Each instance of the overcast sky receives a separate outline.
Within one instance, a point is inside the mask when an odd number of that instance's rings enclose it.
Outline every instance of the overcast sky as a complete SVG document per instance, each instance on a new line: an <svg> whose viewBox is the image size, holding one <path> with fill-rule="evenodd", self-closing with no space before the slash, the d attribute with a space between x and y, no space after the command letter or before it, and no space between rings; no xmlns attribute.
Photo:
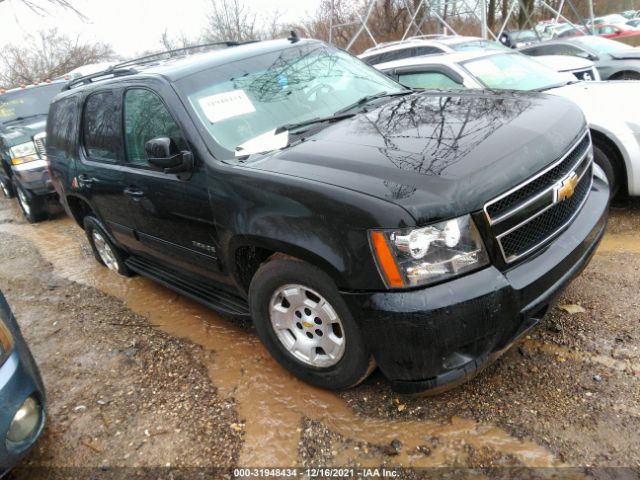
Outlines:
<svg viewBox="0 0 640 480"><path fill-rule="evenodd" d="M2 25L0 29L0 47L8 43L19 43L24 36L35 30L56 27L62 32L75 36L80 35L82 39L103 41L112 45L117 54L130 56L145 50L156 50L160 48L159 40L165 28L172 37L177 37L183 33L189 38L197 36L205 26L206 16L211 0L71 0L72 4L78 8L89 20L83 21L72 12L47 6L50 16L41 16L33 12L19 0L6 0L0 3L0 17ZM260 17L269 19L269 13L276 9L281 13L280 18L283 23L296 21L315 11L321 0L246 0L246 4L254 8ZM44 0L34 0L38 3L48 5Z"/></svg>

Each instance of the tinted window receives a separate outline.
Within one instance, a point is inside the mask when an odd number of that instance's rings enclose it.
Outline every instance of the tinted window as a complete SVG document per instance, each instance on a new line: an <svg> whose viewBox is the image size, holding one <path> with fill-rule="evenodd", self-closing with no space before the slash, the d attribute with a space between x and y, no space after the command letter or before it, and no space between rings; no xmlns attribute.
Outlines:
<svg viewBox="0 0 640 480"><path fill-rule="evenodd" d="M549 55L563 55L572 56L587 57L588 53L581 49L572 45L566 44L560 44L556 45L550 45L545 47L544 54Z"/></svg>
<svg viewBox="0 0 640 480"><path fill-rule="evenodd" d="M413 50L415 50L414 55L416 56L429 55L433 54L442 53L442 50L439 49L434 47L418 47Z"/></svg>
<svg viewBox="0 0 640 480"><path fill-rule="evenodd" d="M28 87L23 89L15 90L0 95L0 123L11 121L19 117L27 117L37 115L46 115L48 111L50 102L56 94L57 95L65 84L64 82L60 82L52 84L34 87Z"/></svg>
<svg viewBox="0 0 640 480"><path fill-rule="evenodd" d="M49 113L47 129L47 149L54 155L64 152L70 156L74 148L77 130L77 101L76 97L71 97L56 102L52 105Z"/></svg>
<svg viewBox="0 0 640 480"><path fill-rule="evenodd" d="M443 89L460 88L464 88L463 86L444 74L439 72L418 72L414 73L399 74L399 82L404 85L411 88Z"/></svg>
<svg viewBox="0 0 640 480"><path fill-rule="evenodd" d="M85 104L83 124L84 144L87 154L92 159L100 159L110 161L118 161L121 143L118 101L115 95L110 92L102 92L91 95L87 100Z"/></svg>
<svg viewBox="0 0 640 480"><path fill-rule="evenodd" d="M131 89L126 92L124 104L125 142L128 163L147 165L144 146L148 140L158 137L169 137L175 142L180 150L186 150L186 144L175 121L159 97L154 93L145 89Z"/></svg>

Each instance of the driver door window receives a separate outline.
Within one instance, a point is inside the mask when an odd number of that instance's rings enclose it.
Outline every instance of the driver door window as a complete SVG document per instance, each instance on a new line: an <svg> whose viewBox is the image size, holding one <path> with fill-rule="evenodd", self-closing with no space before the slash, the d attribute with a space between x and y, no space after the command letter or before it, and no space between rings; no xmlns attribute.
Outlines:
<svg viewBox="0 0 640 480"><path fill-rule="evenodd" d="M144 146L148 140L159 137L169 137L177 144L179 150L187 150L186 144L178 126L162 101L156 94L146 89L138 88L128 90L125 95L124 107L125 149L128 163L139 166L148 166Z"/></svg>

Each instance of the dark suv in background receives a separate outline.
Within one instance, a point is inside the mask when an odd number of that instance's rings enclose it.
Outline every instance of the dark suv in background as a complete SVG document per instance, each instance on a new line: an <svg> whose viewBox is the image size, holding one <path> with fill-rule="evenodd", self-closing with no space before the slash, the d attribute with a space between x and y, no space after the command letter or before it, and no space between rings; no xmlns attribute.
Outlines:
<svg viewBox="0 0 640 480"><path fill-rule="evenodd" d="M47 164L44 158L46 138L45 132L47 115L51 99L61 91L66 82L55 82L13 89L0 94L0 189L7 198L18 197L19 204L27 220L32 223L44 219L47 214L47 202L55 197L55 192L50 181Z"/></svg>
<svg viewBox="0 0 640 480"><path fill-rule="evenodd" d="M73 82L53 102L49 114L47 150L55 186L67 211L85 231L98 261L121 274L140 273L228 315L252 317L261 340L280 363L304 380L324 388L343 388L359 384L377 364L398 392L415 392L452 384L470 376L505 349L544 315L553 299L587 263L604 231L609 192L602 170L593 166L591 142L581 110L569 101L540 94L473 92L419 93L405 88L348 54L318 41L292 39L253 43L179 58L133 61Z"/></svg>

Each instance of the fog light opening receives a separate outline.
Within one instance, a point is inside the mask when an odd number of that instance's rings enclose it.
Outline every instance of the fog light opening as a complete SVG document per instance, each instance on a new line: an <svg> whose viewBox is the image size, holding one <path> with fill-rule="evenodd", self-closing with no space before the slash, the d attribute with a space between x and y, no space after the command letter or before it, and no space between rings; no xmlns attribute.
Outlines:
<svg viewBox="0 0 640 480"><path fill-rule="evenodd" d="M40 404L34 397L28 397L17 411L12 421L6 437L7 443L11 445L18 445L32 439L41 423L42 411Z"/></svg>

